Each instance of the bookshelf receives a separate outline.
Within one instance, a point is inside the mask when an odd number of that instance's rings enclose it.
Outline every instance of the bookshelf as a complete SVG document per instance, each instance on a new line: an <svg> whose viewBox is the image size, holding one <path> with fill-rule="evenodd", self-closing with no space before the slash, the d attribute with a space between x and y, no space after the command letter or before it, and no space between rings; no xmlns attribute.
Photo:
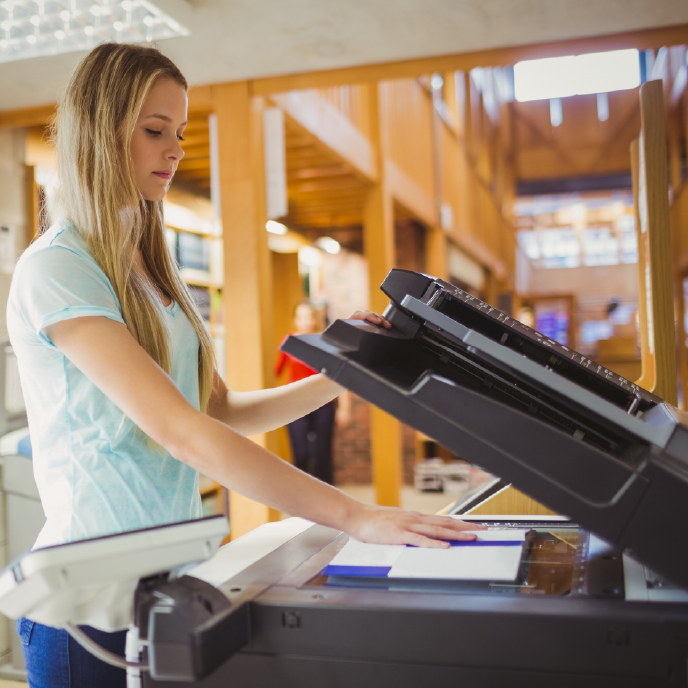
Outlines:
<svg viewBox="0 0 688 688"><path fill-rule="evenodd" d="M172 188L165 199L165 234L168 247L180 269L181 276L190 289L215 343L218 370L221 376L225 376L225 356L223 311L222 307L223 273L222 239L220 229L209 200ZM221 513L228 514L228 491L218 483L204 475L199 474L199 487L203 505L203 515L208 516Z"/></svg>

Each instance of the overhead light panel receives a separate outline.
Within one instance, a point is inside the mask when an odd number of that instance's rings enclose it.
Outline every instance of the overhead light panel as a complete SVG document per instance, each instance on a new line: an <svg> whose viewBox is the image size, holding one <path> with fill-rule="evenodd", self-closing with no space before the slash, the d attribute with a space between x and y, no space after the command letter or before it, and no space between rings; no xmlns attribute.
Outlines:
<svg viewBox="0 0 688 688"><path fill-rule="evenodd" d="M0 63L77 51L88 50L105 41L128 43L141 43L188 35L189 31L149 0L0 0Z"/></svg>
<svg viewBox="0 0 688 688"><path fill-rule="evenodd" d="M587 94L603 93L634 88L640 85L640 63L638 49L625 49L615 51L523 61L514 65L514 77L515 97L520 102L542 99L552 99Z"/></svg>

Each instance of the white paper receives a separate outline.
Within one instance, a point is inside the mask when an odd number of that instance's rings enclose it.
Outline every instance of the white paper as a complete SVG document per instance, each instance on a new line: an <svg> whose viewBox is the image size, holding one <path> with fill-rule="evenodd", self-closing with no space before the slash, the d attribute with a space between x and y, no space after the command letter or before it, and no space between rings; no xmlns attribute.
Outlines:
<svg viewBox="0 0 688 688"><path fill-rule="evenodd" d="M427 552L446 552L450 550L442 550L422 548L410 548L403 545L385 545L362 543L351 538L330 562L330 566L366 567L397 567L397 560L406 551L418 552L421 559L425 557ZM529 529L493 529L467 532L474 532L478 540L517 541L523 542ZM468 547L452 547L451 550L462 549L468 549L472 552L480 550L493 550L502 548ZM520 560L521 548L511 546L502 549L509 549L517 551ZM477 555L476 559L484 559L484 555ZM443 576L431 576L421 576L423 577L434 578ZM409 577L420 577L415 575ZM515 572L512 579L516 576Z"/></svg>
<svg viewBox="0 0 688 688"><path fill-rule="evenodd" d="M482 580L511 581L517 578L523 547L514 545L475 546L469 545L454 546L447 549L405 548L393 565L388 575L389 578L414 578L452 580ZM521 530L498 530L476 531L477 541L506 541L523 543L528 529Z"/></svg>
<svg viewBox="0 0 688 688"><path fill-rule="evenodd" d="M329 565L336 566L381 567L392 567L397 559L406 548L404 545L383 545L363 543L350 538L349 540L331 561Z"/></svg>

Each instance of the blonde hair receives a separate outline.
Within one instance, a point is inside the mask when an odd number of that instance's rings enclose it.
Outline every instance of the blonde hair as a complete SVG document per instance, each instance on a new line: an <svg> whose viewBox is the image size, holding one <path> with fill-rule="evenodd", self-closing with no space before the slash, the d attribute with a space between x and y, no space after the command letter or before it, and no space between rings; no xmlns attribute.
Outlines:
<svg viewBox="0 0 688 688"><path fill-rule="evenodd" d="M106 43L98 46L81 61L73 73L52 126L52 136L57 148L59 186L58 201L66 217L85 239L96 261L110 281L120 303L124 320L131 334L165 372L172 372L169 339L157 286L179 305L193 325L199 340L198 372L200 409L205 413L212 390L215 361L212 339L168 249L165 239L162 201L146 201L136 185L130 151L130 143L138 117L148 92L158 79L171 79L187 90L187 82L177 67L155 48ZM137 247L154 284L132 268Z"/></svg>

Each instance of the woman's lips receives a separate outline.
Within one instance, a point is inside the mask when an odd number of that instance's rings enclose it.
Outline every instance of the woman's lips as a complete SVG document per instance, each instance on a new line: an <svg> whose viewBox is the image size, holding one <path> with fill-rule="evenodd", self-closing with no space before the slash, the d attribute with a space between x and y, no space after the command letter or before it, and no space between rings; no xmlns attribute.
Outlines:
<svg viewBox="0 0 688 688"><path fill-rule="evenodd" d="M152 173L153 174L163 179L168 180L171 178L171 172L157 171Z"/></svg>

